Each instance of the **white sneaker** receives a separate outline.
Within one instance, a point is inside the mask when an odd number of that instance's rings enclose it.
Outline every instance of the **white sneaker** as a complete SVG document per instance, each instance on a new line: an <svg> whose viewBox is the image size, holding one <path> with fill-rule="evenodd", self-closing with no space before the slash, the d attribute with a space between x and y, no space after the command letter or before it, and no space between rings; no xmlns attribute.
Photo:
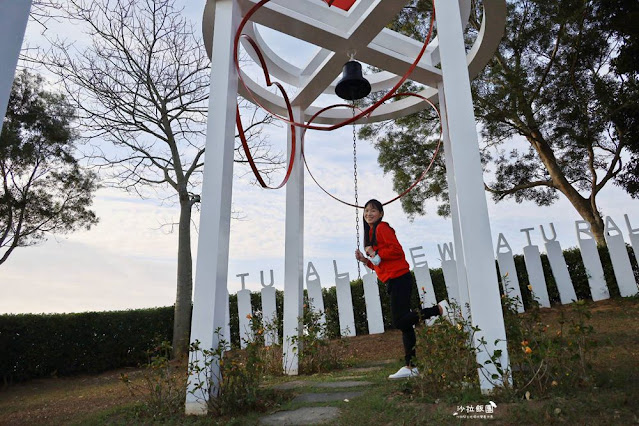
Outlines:
<svg viewBox="0 0 639 426"><path fill-rule="evenodd" d="M437 304L442 308L442 317L448 321L452 324L455 324L454 316L454 312L452 308L451 308L446 300L443 300Z"/></svg>
<svg viewBox="0 0 639 426"><path fill-rule="evenodd" d="M388 379L401 379L415 377L419 376L418 368L414 367L412 368L405 366L401 368L394 374L389 375Z"/></svg>

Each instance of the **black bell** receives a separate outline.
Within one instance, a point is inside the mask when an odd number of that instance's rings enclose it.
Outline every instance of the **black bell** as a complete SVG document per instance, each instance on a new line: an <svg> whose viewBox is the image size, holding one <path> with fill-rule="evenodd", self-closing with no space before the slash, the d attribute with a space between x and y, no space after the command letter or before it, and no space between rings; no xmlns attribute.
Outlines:
<svg viewBox="0 0 639 426"><path fill-rule="evenodd" d="M338 83L335 89L336 95L343 99L352 101L361 99L367 96L371 91L371 84L362 76L362 67L359 62L352 60L344 64L342 78Z"/></svg>

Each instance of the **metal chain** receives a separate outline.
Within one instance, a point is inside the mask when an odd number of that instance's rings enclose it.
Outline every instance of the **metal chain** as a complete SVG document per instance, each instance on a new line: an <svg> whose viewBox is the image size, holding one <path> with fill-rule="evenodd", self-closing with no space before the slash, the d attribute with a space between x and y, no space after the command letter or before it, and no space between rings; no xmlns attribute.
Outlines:
<svg viewBox="0 0 639 426"><path fill-rule="evenodd" d="M354 185L355 205L358 206L358 190L357 167L357 144L355 123L353 122L352 128L353 140L353 160L354 170L353 174L354 178ZM355 207L356 236L356 249L360 250L359 215L358 207ZM361 278L361 272L360 263L358 260L357 263L358 280L362 279ZM353 118L355 115L355 101L353 101L352 110Z"/></svg>

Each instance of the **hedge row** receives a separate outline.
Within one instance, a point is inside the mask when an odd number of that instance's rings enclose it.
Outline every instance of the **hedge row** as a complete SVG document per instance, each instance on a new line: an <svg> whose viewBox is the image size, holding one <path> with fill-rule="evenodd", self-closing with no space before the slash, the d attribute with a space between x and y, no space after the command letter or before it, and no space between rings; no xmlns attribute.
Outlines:
<svg viewBox="0 0 639 426"><path fill-rule="evenodd" d="M171 340L173 314L173 307L109 312L94 312L75 314L29 315L0 315L0 374L5 383L14 382L50 375L68 375L80 373L95 373L126 366L134 366L147 361L146 351L160 340ZM586 273L578 248L563 251L578 299L591 299ZM361 280L354 280L351 284L356 334L360 335L368 333L364 294ZM339 329L336 290L335 286L322 289L328 330L331 335L339 335ZM532 304L523 256L517 255L515 260L524 306L528 309ZM619 293L607 249L601 248L600 255L606 280L612 297L618 297ZM236 295L230 295L230 311L231 339L234 346L239 346L239 326ZM560 303L558 291L546 255L541 255L551 303ZM437 301L447 297L442 269L438 268L430 270ZM385 327L391 327L389 298L381 282L379 288ZM280 321L280 339L282 334L283 292L277 291L276 296L278 317ZM259 292L252 292L251 297L253 311L261 310L261 296ZM635 278L639 280L639 270L632 249L628 247ZM414 290L412 301L414 308L419 306L418 295Z"/></svg>
<svg viewBox="0 0 639 426"><path fill-rule="evenodd" d="M92 312L72 314L36 314L0 315L0 371L4 384L45 376L58 375L63 376L81 373L95 373L126 366L136 366L147 361L147 352L155 342L170 339L172 333L173 307L107 312Z"/></svg>

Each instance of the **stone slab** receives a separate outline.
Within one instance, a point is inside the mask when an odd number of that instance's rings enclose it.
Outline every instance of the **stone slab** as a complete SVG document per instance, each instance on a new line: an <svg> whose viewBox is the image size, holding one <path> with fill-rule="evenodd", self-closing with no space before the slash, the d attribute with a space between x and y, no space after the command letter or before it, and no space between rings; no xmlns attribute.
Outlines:
<svg viewBox="0 0 639 426"><path fill-rule="evenodd" d="M345 392L340 392L318 393L307 393L300 395L293 399L292 403L314 403L321 402L342 401L345 399L350 399L355 398L360 396L365 392L361 391L349 391Z"/></svg>
<svg viewBox="0 0 639 426"><path fill-rule="evenodd" d="M270 388L278 390L287 390L313 386L316 385L316 382L299 380L293 380L295 381L290 381L270 386Z"/></svg>
<svg viewBox="0 0 639 426"><path fill-rule="evenodd" d="M279 412L263 417L259 421L259 423L265 425L312 425L329 423L336 419L339 415L339 409L336 407L304 407L296 410Z"/></svg>
<svg viewBox="0 0 639 426"><path fill-rule="evenodd" d="M327 382L319 383L315 384L316 387L323 388L348 388L362 386L369 386L373 384L372 382L364 381L338 381L334 382Z"/></svg>

